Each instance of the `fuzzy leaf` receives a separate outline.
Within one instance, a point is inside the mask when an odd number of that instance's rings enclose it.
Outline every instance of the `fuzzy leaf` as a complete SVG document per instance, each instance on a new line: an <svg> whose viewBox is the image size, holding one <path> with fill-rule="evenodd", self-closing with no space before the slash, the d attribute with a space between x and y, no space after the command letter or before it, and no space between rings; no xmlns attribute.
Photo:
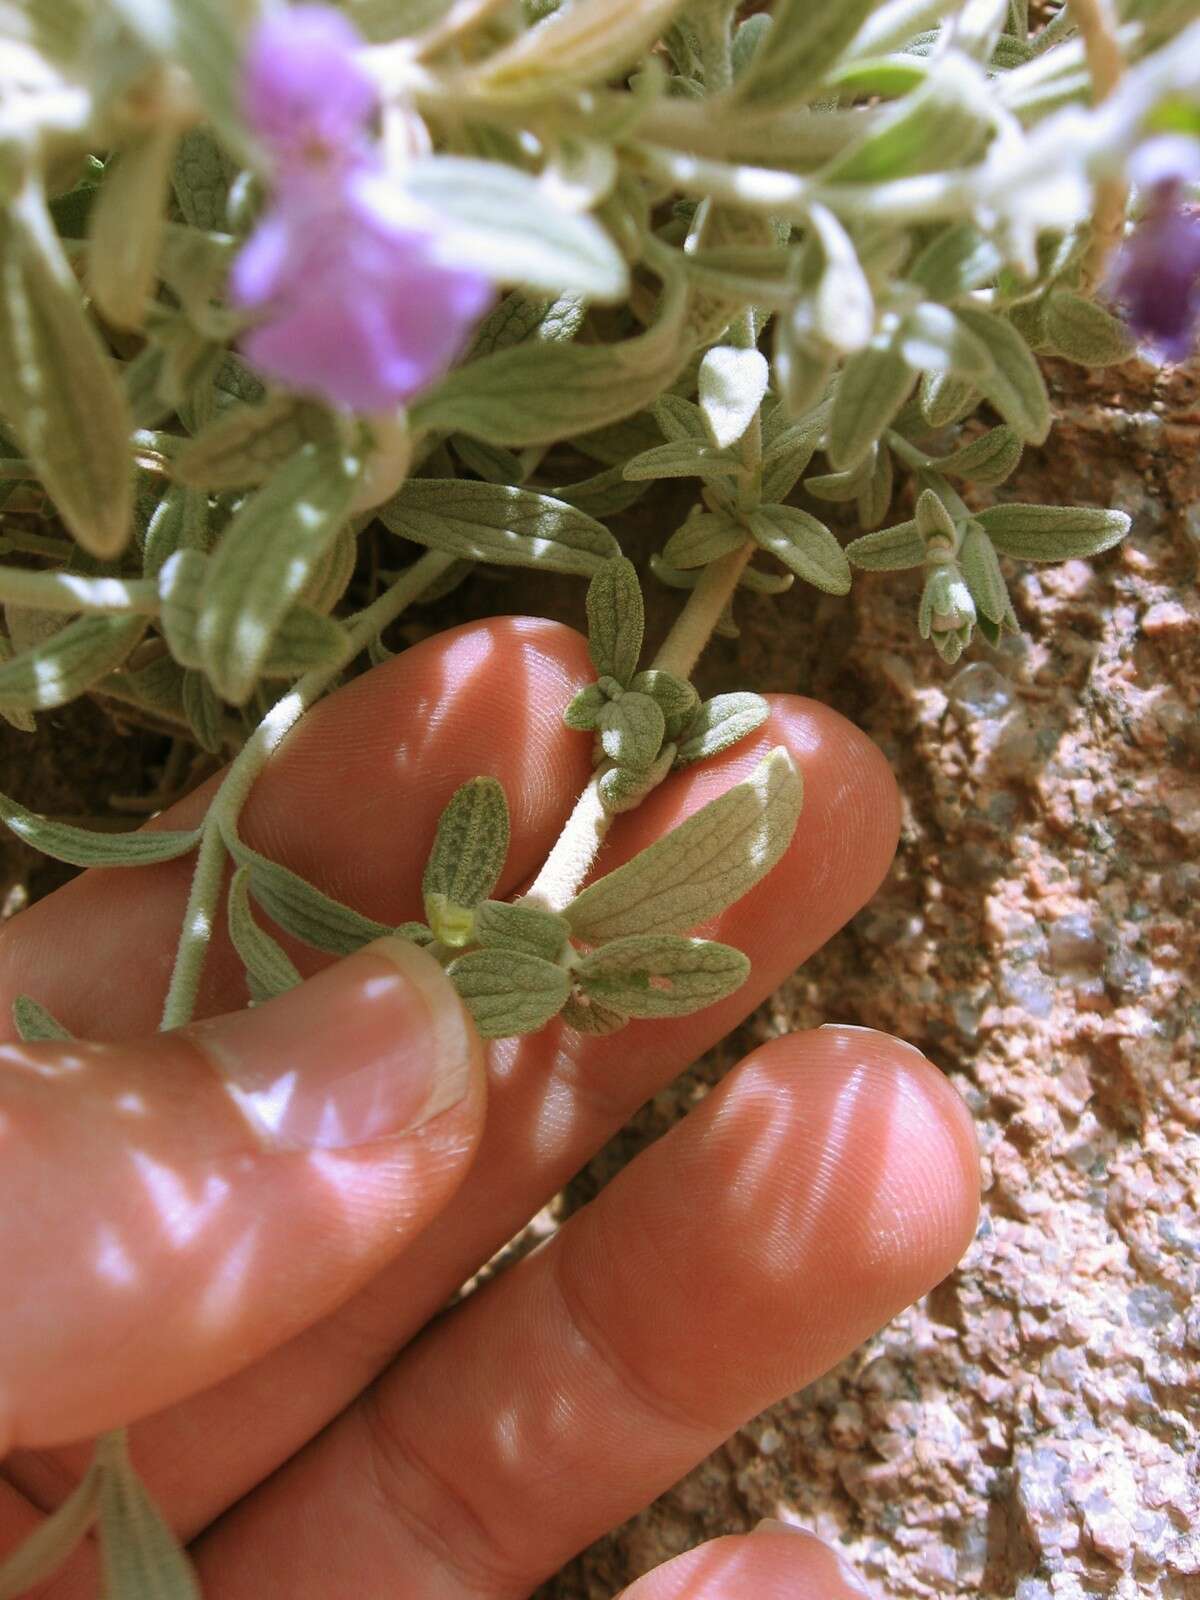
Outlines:
<svg viewBox="0 0 1200 1600"><path fill-rule="evenodd" d="M919 399L921 413L931 428L941 428L961 419L975 408L979 399L979 391L968 379L948 372L924 373L920 384Z"/></svg>
<svg viewBox="0 0 1200 1600"><path fill-rule="evenodd" d="M226 835L226 844L236 864L250 867L250 889L256 901L281 928L310 946L337 955L349 955L375 939L388 935L392 929L363 916L324 893L289 869L259 854L234 836Z"/></svg>
<svg viewBox="0 0 1200 1600"><path fill-rule="evenodd" d="M464 480L412 479L376 513L390 531L430 548L443 550L464 559L481 560L497 564L534 567L591 578L607 560L620 554L616 540L601 524L569 504L529 490Z"/></svg>
<svg viewBox="0 0 1200 1600"><path fill-rule="evenodd" d="M103 1589L106 1600L201 1600L200 1586L183 1547L161 1515L131 1464L121 1435L107 1435L98 1446L100 1464L97 1512Z"/></svg>
<svg viewBox="0 0 1200 1600"><path fill-rule="evenodd" d="M857 466L847 471L815 475L804 480L803 489L813 497L829 503L847 503L858 498L869 480L879 446L874 446Z"/></svg>
<svg viewBox="0 0 1200 1600"><path fill-rule="evenodd" d="M647 695L627 691L617 700L606 705L599 718L600 739L605 755L617 765L640 772L647 770L657 758L665 735L665 717L657 702Z"/></svg>
<svg viewBox="0 0 1200 1600"><path fill-rule="evenodd" d="M947 307L929 301L913 308L904 318L898 338L898 349L905 360L918 371L950 372L969 378L975 383L992 371L994 363L988 347Z"/></svg>
<svg viewBox="0 0 1200 1600"><path fill-rule="evenodd" d="M295 678L315 667L330 666L346 654L346 632L338 622L307 606L297 605L289 611L280 625L261 668L261 676L269 678Z"/></svg>
<svg viewBox="0 0 1200 1600"><path fill-rule="evenodd" d="M1128 361L1136 352L1136 343L1127 326L1098 305L1069 290L1055 290L1046 301L1044 329L1055 352L1085 367L1103 367Z"/></svg>
<svg viewBox="0 0 1200 1600"><path fill-rule="evenodd" d="M820 440L825 424L825 418L819 414L781 429L769 442L765 441L762 466L762 494L765 501L776 503L783 502L792 491L809 464Z"/></svg>
<svg viewBox="0 0 1200 1600"><path fill-rule="evenodd" d="M601 774L598 783L599 798L606 812L614 815L636 808L649 793L663 781L671 769L675 751L674 745L667 744L657 758L647 767L616 766Z"/></svg>
<svg viewBox="0 0 1200 1600"><path fill-rule="evenodd" d="M1000 425L990 430L947 456L931 459L930 465L943 473L986 485L998 484L1009 477L1019 463L1024 443L1016 432L1006 425Z"/></svg>
<svg viewBox="0 0 1200 1600"><path fill-rule="evenodd" d="M1117 544L1129 531L1132 519L1122 511L1080 507L1007 504L991 507L977 514L977 519L999 553L1027 560L1056 561L1097 555Z"/></svg>
<svg viewBox="0 0 1200 1600"><path fill-rule="evenodd" d="M573 994L560 1014L563 1022L577 1031L590 1036L605 1036L620 1030L627 1025L628 1019L591 1000L587 995Z"/></svg>
<svg viewBox="0 0 1200 1600"><path fill-rule="evenodd" d="M761 727L770 714L770 707L764 698L751 692L734 692L715 696L705 702L680 740L674 762L675 768L681 768L717 755Z"/></svg>
<svg viewBox="0 0 1200 1600"><path fill-rule="evenodd" d="M575 935L594 945L632 934L682 932L720 913L764 878L788 848L800 811L803 791L800 776L790 756L781 746L770 753L747 780L732 787L627 863L582 891L565 913Z"/></svg>
<svg viewBox="0 0 1200 1600"><path fill-rule="evenodd" d="M803 100L836 62L874 7L874 0L783 0L776 5L770 30L760 37L752 59L747 65L737 85L738 100L763 106Z"/></svg>
<svg viewBox="0 0 1200 1600"><path fill-rule="evenodd" d="M423 874L422 889L427 919L437 938L450 943L466 942L458 937L461 912L468 912L491 893L502 871L508 850L510 831L508 807L503 788L496 779L482 775L461 786L450 799L439 820L434 845Z"/></svg>
<svg viewBox="0 0 1200 1600"><path fill-rule="evenodd" d="M14 999L12 1006L13 1024L21 1040L25 1042L44 1042L68 1040L73 1037L69 1031L51 1015L49 1011L27 995L21 994ZM0 1593L4 1592L4 1572L0 1567Z"/></svg>
<svg viewBox="0 0 1200 1600"><path fill-rule="evenodd" d="M871 470L857 497L859 523L865 529L877 528L884 519L890 506L893 489L893 464L891 451L882 440L876 446L871 462Z"/></svg>
<svg viewBox="0 0 1200 1600"><path fill-rule="evenodd" d="M749 515L748 522L754 539L804 581L829 593L845 594L851 586L851 571L842 547L829 529L808 513L793 507L767 505L759 508Z"/></svg>
<svg viewBox="0 0 1200 1600"><path fill-rule="evenodd" d="M39 1522L34 1529L0 1564L0 1600L21 1600L56 1572L85 1537L95 1520L99 1488L99 1473L93 1464L84 1474L76 1486L52 1513Z"/></svg>
<svg viewBox="0 0 1200 1600"><path fill-rule="evenodd" d="M712 941L660 934L632 936L613 940L579 962L574 975L582 992L619 1014L637 1018L659 1018L687 1015L728 996L744 983L750 972L750 961L740 950Z"/></svg>
<svg viewBox="0 0 1200 1600"><path fill-rule="evenodd" d="M550 961L514 950L489 949L470 952L452 961L445 971L474 1018L476 1028L483 1038L498 1038L537 1032L562 1010L570 994L571 984L565 969Z"/></svg>
<svg viewBox="0 0 1200 1600"><path fill-rule="evenodd" d="M229 886L228 909L228 924L231 941L246 970L254 999L263 1000L285 992L302 982L301 976L294 964L281 947L254 919L251 910L249 893L251 869L244 865L236 871Z"/></svg>
<svg viewBox="0 0 1200 1600"><path fill-rule="evenodd" d="M598 727L600 715L609 701L609 697L598 684L591 684L576 694L568 704L563 714L563 719L568 727L581 731L592 731Z"/></svg>
<svg viewBox="0 0 1200 1600"><path fill-rule="evenodd" d="M697 477L707 481L728 485L740 470L740 463L733 455L716 449L706 441L683 441L657 446L630 459L623 468L624 479L635 481L685 477Z"/></svg>
<svg viewBox="0 0 1200 1600"><path fill-rule="evenodd" d="M240 154L246 149L246 138L237 104L242 52L237 27L238 12L231 0L111 0L112 9L144 48L162 60L180 63L187 71L206 111L228 148Z"/></svg>
<svg viewBox="0 0 1200 1600"><path fill-rule="evenodd" d="M994 547L977 522L971 522L966 528L959 554L963 574L978 610L993 623L1000 623L1010 608L1010 600Z"/></svg>
<svg viewBox="0 0 1200 1600"><path fill-rule="evenodd" d="M724 345L708 350L700 365L698 381L700 409L709 438L716 449L727 449L739 441L750 426L766 393L770 378L769 364L759 351Z"/></svg>
<svg viewBox="0 0 1200 1600"><path fill-rule="evenodd" d="M172 125L164 124L137 135L109 161L89 221L88 283L93 297L106 318L120 328L140 329L145 319L147 303L155 282L163 228L163 217L177 134Z"/></svg>
<svg viewBox="0 0 1200 1600"><path fill-rule="evenodd" d="M747 536L745 527L732 517L720 513L694 512L671 536L663 550L663 559L669 564L682 570L704 566L740 548L745 542Z"/></svg>
<svg viewBox="0 0 1200 1600"><path fill-rule="evenodd" d="M181 687L181 703L183 712L199 745L209 753L220 754L224 745L224 720L220 699L204 674L196 669L188 669L183 676Z"/></svg>
<svg viewBox="0 0 1200 1600"><path fill-rule="evenodd" d="M686 398L667 392L658 398L652 408L654 416L666 440L672 443L704 443L707 437L702 413L699 406Z"/></svg>
<svg viewBox="0 0 1200 1600"><path fill-rule="evenodd" d="M598 221L555 204L544 183L514 167L498 162L440 154L424 156L405 167L404 190L446 222L448 241L464 260L486 261L489 277L536 292L569 293L595 300L616 301L628 292L628 267L616 246Z"/></svg>
<svg viewBox="0 0 1200 1600"><path fill-rule="evenodd" d="M957 541L957 533L955 521L941 497L932 488L925 488L918 497L915 508L915 525L923 540L943 543L953 549Z"/></svg>
<svg viewBox="0 0 1200 1600"><path fill-rule="evenodd" d="M625 687L636 671L643 643L644 611L640 584L633 563L618 555L601 566L589 583L586 600L589 654L599 678L610 677Z"/></svg>
<svg viewBox="0 0 1200 1600"><path fill-rule="evenodd" d="M140 866L173 859L189 852L199 841L199 830L181 831L173 830L103 833L51 820L28 810L6 796L0 795L0 819L24 842L44 854L79 867Z"/></svg>
<svg viewBox="0 0 1200 1600"><path fill-rule="evenodd" d="M956 315L989 349L995 367L990 373L973 377L974 384L1023 439L1036 444L1044 443L1051 425L1049 400L1042 374L1029 348L1011 323L1000 316L961 306Z"/></svg>
<svg viewBox="0 0 1200 1600"><path fill-rule="evenodd" d="M490 56L478 70L478 78L489 91L509 91L574 83L591 83L635 62L663 34L684 0L573 0L573 4L560 6L502 50Z"/></svg>
<svg viewBox="0 0 1200 1600"><path fill-rule="evenodd" d="M176 457L171 471L178 482L215 491L256 486L266 481L306 444L330 441L333 428L327 414L313 403L289 394L276 394L259 405L230 407L198 434Z"/></svg>
<svg viewBox="0 0 1200 1600"><path fill-rule="evenodd" d="M969 223L954 223L940 232L926 245L907 270L906 276L925 290L931 301L950 302L991 281L1002 266L1003 257L997 247Z"/></svg>
<svg viewBox="0 0 1200 1600"><path fill-rule="evenodd" d="M164 562L157 577L160 603L160 625L175 660L184 667L200 667L202 659L197 633L201 599L209 568L209 557L199 550L185 548L177 550Z"/></svg>
<svg viewBox="0 0 1200 1600"><path fill-rule="evenodd" d="M486 900L476 907L474 937L483 948L513 950L557 963L566 949L570 930L565 918L536 907Z"/></svg>
<svg viewBox="0 0 1200 1600"><path fill-rule="evenodd" d="M22 712L56 707L77 698L125 660L146 629L147 618L139 616L82 616L62 627L42 643L0 663L0 711Z"/></svg>
<svg viewBox="0 0 1200 1600"><path fill-rule="evenodd" d="M981 70L963 56L943 55L922 85L877 118L858 142L836 158L822 172L823 181L830 183L878 183L969 163L983 149L993 120L986 79Z"/></svg>
<svg viewBox="0 0 1200 1600"><path fill-rule="evenodd" d="M41 195L29 188L0 215L0 413L18 438L67 527L86 551L104 560L118 555L128 541L133 509L133 470L128 441L131 428L128 406L116 371L83 307L78 285L63 253Z"/></svg>
<svg viewBox="0 0 1200 1600"><path fill-rule="evenodd" d="M586 305L578 294L532 299L518 291L506 297L478 328L469 352L469 359L473 360L531 340L569 342L581 328L586 316Z"/></svg>
<svg viewBox="0 0 1200 1600"><path fill-rule="evenodd" d="M911 367L892 348L872 346L850 357L839 378L829 423L827 452L831 465L837 470L847 470L861 462L900 409L915 383L915 375Z"/></svg>
<svg viewBox="0 0 1200 1600"><path fill-rule="evenodd" d="M676 737L684 727L688 726L699 710L700 703L698 694L690 683L663 669L651 668L636 674L630 682L630 689L637 693L649 696L658 704L664 715L668 740Z"/></svg>
<svg viewBox="0 0 1200 1600"><path fill-rule="evenodd" d="M856 539L846 546L845 553L852 565L867 570L901 570L921 566L924 562L926 551L924 539L918 531L915 521L910 520L866 535Z"/></svg>
<svg viewBox="0 0 1200 1600"><path fill-rule="evenodd" d="M306 445L264 486L246 500L230 522L209 565L201 597L196 633L206 671L222 696L234 705L243 704L249 697L269 655L277 631L316 567L335 539L349 511L362 463L334 448Z"/></svg>
<svg viewBox="0 0 1200 1600"><path fill-rule="evenodd" d="M815 331L835 350L847 355L862 349L870 342L874 329L875 313L874 297L853 243L835 214L823 205L815 204L809 210L809 218L820 246L824 261L815 295L813 311Z"/></svg>

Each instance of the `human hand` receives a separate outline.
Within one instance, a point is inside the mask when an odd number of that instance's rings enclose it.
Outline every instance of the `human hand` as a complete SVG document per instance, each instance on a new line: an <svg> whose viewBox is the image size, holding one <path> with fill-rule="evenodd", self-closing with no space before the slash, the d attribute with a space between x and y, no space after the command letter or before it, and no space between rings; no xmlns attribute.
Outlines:
<svg viewBox="0 0 1200 1600"><path fill-rule="evenodd" d="M968 1114L943 1078L908 1045L862 1030L831 1027L755 1049L693 1113L538 1249L441 1318L443 1305L645 1101L733 1026L866 901L887 869L897 834L897 799L884 760L859 732L818 704L782 697L759 738L669 782L615 826L601 865L614 866L751 767L767 747L788 744L805 776L805 814L787 856L710 930L753 958L747 987L695 1016L588 1038L560 1028L481 1049L435 962L410 945L360 953L250 1013L237 957L217 936L196 1029L153 1036L188 884L188 862L85 875L20 917L0 940L0 1014L27 991L91 1044L0 1047L0 1277L8 1289L0 1340L0 1551L18 1543L79 1476L91 1448L69 1442L128 1421L137 1467L191 1550L211 1600L256 1596L519 1600L573 1554L680 1477L750 1416L819 1375L948 1271L971 1238L979 1187ZM560 706L591 674L582 640L553 623L513 618L444 633L350 685L310 714L260 781L242 819L249 842L389 924L418 913L420 865L444 801L467 777L492 772L507 790L514 828L502 893L516 893L542 859L588 772L588 741L561 725ZM837 1599L866 1592L819 1541L770 1528L702 1547L634 1583L627 1600ZM41 1593L49 1600L80 1600L94 1592L94 1555L85 1549ZM164 821L187 826L204 804L195 796ZM288 945L307 975L324 959Z"/></svg>

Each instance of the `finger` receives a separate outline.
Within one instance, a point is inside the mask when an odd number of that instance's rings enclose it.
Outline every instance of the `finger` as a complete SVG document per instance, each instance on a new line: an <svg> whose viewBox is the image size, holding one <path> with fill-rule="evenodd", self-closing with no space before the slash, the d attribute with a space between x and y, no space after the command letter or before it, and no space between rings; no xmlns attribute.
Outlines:
<svg viewBox="0 0 1200 1600"><path fill-rule="evenodd" d="M649 1501L766 1405L810 1382L948 1272L970 1240L978 1202L978 1159L969 1117L945 1079L910 1047L860 1029L824 1029L775 1042L757 1051L682 1124L636 1160L544 1247L495 1280L410 1348L365 1398L201 1542L201 1573L224 1600L260 1593L266 1576L288 1595L382 1592L387 1574L403 1573L412 1600L517 1600L582 1547Z"/></svg>
<svg viewBox="0 0 1200 1600"><path fill-rule="evenodd" d="M431 1220L463 1177L481 1130L484 1098L482 1052L461 1005L436 961L402 940L381 940L267 1004L128 1046L77 1044L0 1047L0 1263L7 1308L0 1329L0 1447L55 1444L129 1421L227 1375L337 1306Z"/></svg>
<svg viewBox="0 0 1200 1600"><path fill-rule="evenodd" d="M506 892L533 871L547 852L590 768L589 741L562 724L561 709L591 673L584 641L569 628L531 618L505 618L448 631L366 674L313 708L257 781L242 820L246 841L363 913L389 925L421 915L420 877L441 809L458 785L479 774L494 774L505 787L512 817L511 849L499 892ZM137 1038L157 1027L191 878L191 857L150 867L88 872L14 920L0 936L0 1039L13 1037L9 1010L15 995L28 991L75 1033L95 1039ZM219 926L209 955L199 1015L212 1015L245 1003L247 996L241 964ZM157 819L154 827L183 828L199 822L216 781ZM316 970L330 959L288 943L305 973Z"/></svg>
<svg viewBox="0 0 1200 1600"><path fill-rule="evenodd" d="M754 964L748 984L721 1005L670 1023L636 1024L605 1040L554 1029L532 1039L503 1043L491 1052L488 1124L470 1180L426 1235L339 1312L222 1387L150 1420L137 1430L138 1457L161 1502L189 1536L275 1469L355 1396L476 1269L521 1228L643 1103L734 1025L842 925L872 894L892 858L898 827L898 801L889 768L875 746L841 716L814 702L779 696L761 734L713 761L669 780L639 811L619 819L601 865L607 870L750 771L766 750L782 742L793 752L804 776L805 794L801 823L790 849L766 880L712 924L711 934L746 951ZM60 1468L26 1457L10 1468L39 1504L54 1505L62 1493ZM72 1471L83 1470L86 1450L67 1458ZM265 1415L270 1425L247 1428L245 1418Z"/></svg>
<svg viewBox="0 0 1200 1600"><path fill-rule="evenodd" d="M618 1600L745 1600L752 1595L755 1600L870 1600L870 1592L839 1554L813 1535L787 1524L769 1521L761 1523L750 1535L715 1540L666 1562L622 1592Z"/></svg>

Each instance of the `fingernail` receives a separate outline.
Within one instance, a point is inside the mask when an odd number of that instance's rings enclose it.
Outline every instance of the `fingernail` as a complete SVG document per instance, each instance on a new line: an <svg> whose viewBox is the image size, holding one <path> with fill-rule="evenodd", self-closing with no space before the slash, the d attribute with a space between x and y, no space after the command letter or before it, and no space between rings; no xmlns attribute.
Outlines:
<svg viewBox="0 0 1200 1600"><path fill-rule="evenodd" d="M185 1032L220 1074L230 1095L264 1146L279 1151L351 1148L412 1131L460 1101L468 1090L475 1040L462 1005L439 965L421 949L397 937L376 941L282 995L252 1009L191 1026Z"/></svg>

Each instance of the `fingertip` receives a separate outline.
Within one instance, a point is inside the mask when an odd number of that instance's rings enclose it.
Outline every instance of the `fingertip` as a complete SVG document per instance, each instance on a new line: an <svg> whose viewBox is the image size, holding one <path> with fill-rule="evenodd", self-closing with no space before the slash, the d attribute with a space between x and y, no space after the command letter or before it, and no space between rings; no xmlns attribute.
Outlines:
<svg viewBox="0 0 1200 1600"><path fill-rule="evenodd" d="M756 1600L872 1600L871 1592L833 1547L806 1531L780 1522L764 1522L749 1535L735 1535L713 1540L660 1566L625 1590L618 1600L743 1600L752 1594Z"/></svg>

